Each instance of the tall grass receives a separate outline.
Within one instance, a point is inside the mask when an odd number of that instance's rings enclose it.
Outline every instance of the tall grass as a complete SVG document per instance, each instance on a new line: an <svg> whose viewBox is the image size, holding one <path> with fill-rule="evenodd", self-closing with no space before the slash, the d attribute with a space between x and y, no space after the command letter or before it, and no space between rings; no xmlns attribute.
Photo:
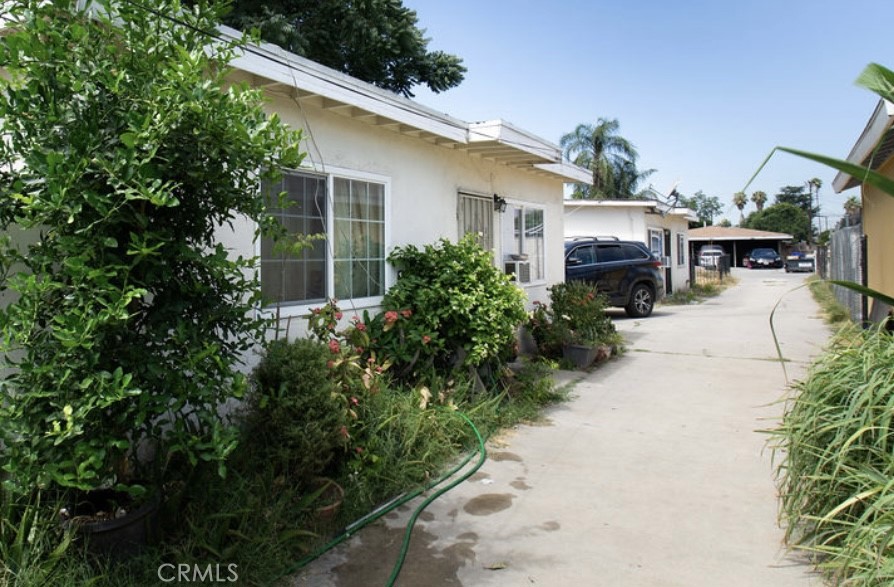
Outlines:
<svg viewBox="0 0 894 587"><path fill-rule="evenodd" d="M836 584L865 586L890 585L894 582L894 402L894 339L882 326L865 331L849 327L838 334L827 352L814 364L805 380L795 385L796 394L789 400L780 427L774 431L775 452L783 458L777 470L781 497L781 515L787 525L786 538L789 543L814 555L817 564Z"/></svg>
<svg viewBox="0 0 894 587"><path fill-rule="evenodd" d="M341 511L333 518L320 518L316 493L260 455L252 444L261 440L250 432L230 458L227 479L220 479L212 462L168 487L161 520L165 536L164 542L138 558L122 563L91 557L77 541L70 545L54 519L58 507L51 504L14 504L0 491L0 587L91 585L106 587L161 584L157 575L160 564L237 564L240 585L269 585L296 562L329 541L332 535L388 499L431 482L475 444L475 435L455 410L465 412L484 436L517 422L536 419L544 406L565 399L567 390L554 388L550 375L553 369L542 363L528 363L517 373L501 373L499 386L487 390L460 379L439 381L426 388L385 388L358 407L365 427L356 433L363 438L362 450L340 455L327 471L346 490ZM41 517L36 527L32 522L39 513Z"/></svg>
<svg viewBox="0 0 894 587"><path fill-rule="evenodd" d="M831 284L815 275L807 279L812 294L814 298L821 307L824 320L830 325L836 328L840 328L851 322L849 312L838 300L835 295Z"/></svg>

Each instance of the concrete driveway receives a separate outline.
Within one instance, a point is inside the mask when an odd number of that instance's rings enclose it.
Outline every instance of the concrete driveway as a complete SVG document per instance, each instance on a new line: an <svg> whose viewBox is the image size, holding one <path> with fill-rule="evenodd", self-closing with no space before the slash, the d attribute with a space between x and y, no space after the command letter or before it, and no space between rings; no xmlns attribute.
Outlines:
<svg viewBox="0 0 894 587"><path fill-rule="evenodd" d="M565 379L584 376L575 387L573 400L549 410L542 425L520 427L489 442L489 460L475 476L434 502L418 521L410 550L397 586L559 586L799 587L822 584L819 578L782 548L770 453L762 429L770 428L780 413L786 381L776 355L768 320L774 304L781 299L775 322L790 378L802 377L811 358L821 351L829 334L806 287L792 292L806 277L775 270L733 270L740 283L717 298L693 306L661 306L649 319L633 320L618 314L616 324L629 341L627 354L587 374L561 373ZM384 586L396 558L412 503L393 513L318 560L293 579L293 585L323 587Z"/></svg>

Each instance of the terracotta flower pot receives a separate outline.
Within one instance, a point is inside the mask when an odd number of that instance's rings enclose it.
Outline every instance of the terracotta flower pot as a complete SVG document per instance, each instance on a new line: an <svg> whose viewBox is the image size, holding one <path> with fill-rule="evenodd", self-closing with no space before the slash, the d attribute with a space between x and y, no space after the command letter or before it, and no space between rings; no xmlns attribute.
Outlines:
<svg viewBox="0 0 894 587"><path fill-rule="evenodd" d="M315 511L318 517L322 519L331 519L336 516L343 502L344 496L344 489L332 479L326 478L319 478L314 480L313 487L315 491L319 491L319 495L315 502Z"/></svg>

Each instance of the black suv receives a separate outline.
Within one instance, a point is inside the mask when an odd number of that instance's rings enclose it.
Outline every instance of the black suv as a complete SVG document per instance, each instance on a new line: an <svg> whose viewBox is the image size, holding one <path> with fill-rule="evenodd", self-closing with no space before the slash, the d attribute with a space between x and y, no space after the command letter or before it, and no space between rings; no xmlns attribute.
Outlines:
<svg viewBox="0 0 894 587"><path fill-rule="evenodd" d="M565 281L583 281L595 283L599 291L607 295L611 305L624 308L630 317L645 317L651 314L655 304L664 294L664 282L661 270L661 261L651 253L644 243L635 241L621 241L613 238L595 237L574 237L565 240Z"/></svg>

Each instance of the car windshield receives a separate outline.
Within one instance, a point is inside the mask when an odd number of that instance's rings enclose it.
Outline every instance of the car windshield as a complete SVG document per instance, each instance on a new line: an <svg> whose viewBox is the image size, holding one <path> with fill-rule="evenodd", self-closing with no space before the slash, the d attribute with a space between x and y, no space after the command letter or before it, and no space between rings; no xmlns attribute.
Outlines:
<svg viewBox="0 0 894 587"><path fill-rule="evenodd" d="M752 253L752 257L774 257L778 254L774 250L770 249L755 249Z"/></svg>

